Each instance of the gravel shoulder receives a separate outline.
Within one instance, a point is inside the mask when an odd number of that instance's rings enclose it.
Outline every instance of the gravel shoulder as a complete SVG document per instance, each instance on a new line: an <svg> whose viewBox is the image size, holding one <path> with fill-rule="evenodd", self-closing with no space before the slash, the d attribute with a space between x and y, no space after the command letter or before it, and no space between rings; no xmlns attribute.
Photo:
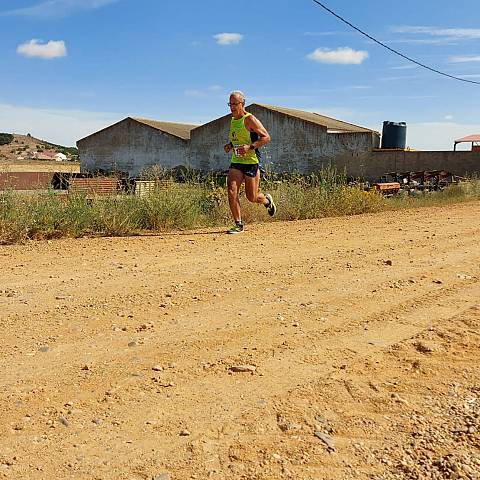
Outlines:
<svg viewBox="0 0 480 480"><path fill-rule="evenodd" d="M1 282L0 287L0 478L136 480L151 479L339 479L480 479L480 368L480 223L480 202L449 206L307 221L267 223L249 226L245 234L230 236L216 229L123 238L81 238L0 247Z"/></svg>

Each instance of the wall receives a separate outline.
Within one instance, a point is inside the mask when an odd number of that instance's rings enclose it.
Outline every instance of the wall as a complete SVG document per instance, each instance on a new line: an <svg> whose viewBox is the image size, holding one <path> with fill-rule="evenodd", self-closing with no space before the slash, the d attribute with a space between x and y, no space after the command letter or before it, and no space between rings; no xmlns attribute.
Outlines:
<svg viewBox="0 0 480 480"><path fill-rule="evenodd" d="M44 172L0 172L0 190L6 189L21 190L26 190L47 189L51 187L54 173Z"/></svg>
<svg viewBox="0 0 480 480"><path fill-rule="evenodd" d="M228 135L231 116L227 115L192 130L190 134L189 157L191 167L204 171L219 170L227 170L230 163L231 154L225 154L223 147L228 141Z"/></svg>
<svg viewBox="0 0 480 480"><path fill-rule="evenodd" d="M337 165L341 168L346 168L348 176L355 177L362 177L369 180L376 180L385 173L394 172L402 173L412 171L435 170L446 170L453 174L461 176L480 173L480 152L460 151L380 151L382 150L355 156L342 156L337 159Z"/></svg>
<svg viewBox="0 0 480 480"><path fill-rule="evenodd" d="M109 172L118 171L127 173L133 177L139 176L142 171L154 165L160 165L165 168L172 168L179 165L185 165L188 152L188 142L177 137L167 134L147 125L142 124L128 118L120 122L77 142L81 164L82 172L102 169Z"/></svg>
<svg viewBox="0 0 480 480"><path fill-rule="evenodd" d="M370 151L374 147L378 146L379 140L378 135L367 132L341 133L327 133L326 127L314 124L255 105L247 109L259 118L270 134L272 141L262 149L263 161L267 168L277 172L294 172L309 173L335 162L335 158L339 155L351 155ZM223 145L228 142L228 135L231 116L227 115L191 131L190 158L192 167L205 171L212 170L224 170L228 168L230 161L230 155L226 155L223 151Z"/></svg>

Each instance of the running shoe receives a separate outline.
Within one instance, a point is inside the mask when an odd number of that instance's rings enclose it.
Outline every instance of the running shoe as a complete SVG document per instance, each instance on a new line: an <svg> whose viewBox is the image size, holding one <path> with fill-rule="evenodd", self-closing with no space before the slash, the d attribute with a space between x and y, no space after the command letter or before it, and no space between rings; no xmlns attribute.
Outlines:
<svg viewBox="0 0 480 480"><path fill-rule="evenodd" d="M234 223L236 224L225 233L230 234L235 234L244 232L244 225L241 223Z"/></svg>
<svg viewBox="0 0 480 480"><path fill-rule="evenodd" d="M276 212L277 209L272 197L269 193L265 195L268 200L269 200L269 204L267 205L266 206L268 213L270 216L274 216Z"/></svg>

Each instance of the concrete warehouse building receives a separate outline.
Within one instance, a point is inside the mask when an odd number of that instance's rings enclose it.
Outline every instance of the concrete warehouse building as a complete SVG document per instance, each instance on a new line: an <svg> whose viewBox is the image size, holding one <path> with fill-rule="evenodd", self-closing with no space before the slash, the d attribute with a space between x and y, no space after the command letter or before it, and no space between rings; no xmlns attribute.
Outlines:
<svg viewBox="0 0 480 480"><path fill-rule="evenodd" d="M195 169L206 171L228 169L230 156L224 153L223 146L227 141L231 115L229 114L201 126L150 120L129 117L117 123L77 141L82 171L124 172L131 177L139 176L142 171L154 165L169 169L179 165L187 165ZM253 104L246 108L259 118L272 136L272 142L262 149L265 162L271 170L279 172L292 171L307 173L320 169L322 165L337 164L343 168L344 164L355 160L356 156L378 147L380 139L378 132L314 113L260 104Z"/></svg>
<svg viewBox="0 0 480 480"><path fill-rule="evenodd" d="M341 171L345 170L348 176L376 180L385 173L427 170L446 170L456 175L476 174L480 173L480 152L406 151L402 149L379 150L380 138L379 132L311 112L275 106L253 103L246 109L258 117L270 133L272 141L262 149L263 161L267 168L276 172L296 172L307 174L331 165ZM130 117L77 141L82 172L88 171L121 172L130 177L137 177L146 169L155 165L168 169L181 165L204 171L227 170L231 157L223 152L223 145L227 142L231 115L227 114L201 126L196 125L156 121Z"/></svg>
<svg viewBox="0 0 480 480"><path fill-rule="evenodd" d="M197 126L178 123L156 121L145 119L128 117L112 125L77 141L82 172L89 171L121 172L131 177L137 177L146 169L155 165L160 165L166 169L188 164L188 154L190 131Z"/></svg>
<svg viewBox="0 0 480 480"><path fill-rule="evenodd" d="M343 168L356 161L357 156L378 148L380 141L380 134L372 130L311 112L255 103L245 107L247 111L255 115L263 124L271 135L272 141L262 149L265 165L273 171L310 173L328 165ZM203 170L220 170L228 168L230 156L224 153L223 146L227 142L231 116L229 114L191 130L190 155L191 166Z"/></svg>

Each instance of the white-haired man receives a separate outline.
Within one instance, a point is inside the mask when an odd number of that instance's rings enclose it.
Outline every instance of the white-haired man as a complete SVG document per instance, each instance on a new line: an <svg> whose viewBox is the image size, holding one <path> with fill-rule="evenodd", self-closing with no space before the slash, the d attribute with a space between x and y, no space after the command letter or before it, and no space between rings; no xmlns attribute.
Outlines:
<svg viewBox="0 0 480 480"><path fill-rule="evenodd" d="M263 204L267 209L269 215L273 216L276 212L276 207L271 195L258 192L260 178L258 149L270 142L270 135L260 121L253 115L245 110L245 95L239 91L234 91L230 94L228 104L232 114L229 136L229 143L224 146L224 151L228 153L233 150L227 181L229 206L236 225L226 232L230 234L240 233L244 231L238 194L242 183L245 183L245 191L247 199L253 203Z"/></svg>

